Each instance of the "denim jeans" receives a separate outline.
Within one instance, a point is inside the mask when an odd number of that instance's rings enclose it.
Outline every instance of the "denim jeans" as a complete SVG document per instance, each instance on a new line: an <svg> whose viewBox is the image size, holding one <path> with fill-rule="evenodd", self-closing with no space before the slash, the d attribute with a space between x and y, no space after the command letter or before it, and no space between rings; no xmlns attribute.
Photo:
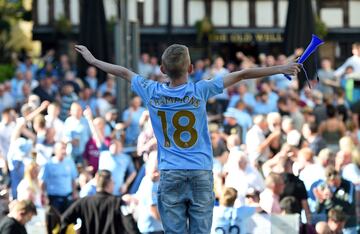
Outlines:
<svg viewBox="0 0 360 234"><path fill-rule="evenodd" d="M18 160L13 160L12 162L14 166L14 168L11 172L10 170L10 175L12 195L13 199L17 199L17 188L19 184L23 178L24 174L24 169L25 167L23 162Z"/></svg>
<svg viewBox="0 0 360 234"><path fill-rule="evenodd" d="M213 179L212 171L200 170L162 170L160 173L160 182L158 192L158 207L164 230L166 234L187 234L208 234L211 230L213 206L214 206Z"/></svg>

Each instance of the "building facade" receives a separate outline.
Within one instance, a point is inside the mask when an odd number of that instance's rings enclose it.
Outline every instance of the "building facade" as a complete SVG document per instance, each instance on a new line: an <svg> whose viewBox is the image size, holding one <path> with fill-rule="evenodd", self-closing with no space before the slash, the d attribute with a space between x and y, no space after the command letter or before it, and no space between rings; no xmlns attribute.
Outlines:
<svg viewBox="0 0 360 234"><path fill-rule="evenodd" d="M218 53L229 60L233 59L234 51L241 49L247 53L255 55L260 52L277 54L282 52L283 34L286 21L288 4L288 0L103 0L107 19L111 22L120 17L120 8L126 2L128 21L138 21L140 28L141 51L147 51L157 56L168 43L176 42L191 45L193 56L198 57L204 56L208 50ZM328 43L322 48L322 56L332 57L340 61L349 55L352 41L360 41L360 0L312 0L314 13L326 24L328 31L326 39ZM34 40L40 40L45 48L58 46L59 32L65 28L67 37L76 41L80 22L80 0L33 0L33 19L34 23L33 34Z"/></svg>

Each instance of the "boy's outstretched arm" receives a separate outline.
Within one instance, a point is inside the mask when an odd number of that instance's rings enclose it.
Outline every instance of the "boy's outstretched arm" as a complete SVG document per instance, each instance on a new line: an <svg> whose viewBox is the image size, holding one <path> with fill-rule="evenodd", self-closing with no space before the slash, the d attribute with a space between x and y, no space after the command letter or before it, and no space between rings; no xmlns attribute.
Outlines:
<svg viewBox="0 0 360 234"><path fill-rule="evenodd" d="M261 68L252 68L246 69L239 71L230 73L224 76L224 88L226 88L242 80L258 78L264 77L276 74L281 74L296 75L299 71L300 73L300 68L301 64L295 63L291 63L284 65L276 66Z"/></svg>
<svg viewBox="0 0 360 234"><path fill-rule="evenodd" d="M79 45L75 45L75 50L80 53L87 62L93 66L97 67L103 71L125 79L130 82L132 77L135 73L124 67L104 62L95 58L91 53L85 46Z"/></svg>

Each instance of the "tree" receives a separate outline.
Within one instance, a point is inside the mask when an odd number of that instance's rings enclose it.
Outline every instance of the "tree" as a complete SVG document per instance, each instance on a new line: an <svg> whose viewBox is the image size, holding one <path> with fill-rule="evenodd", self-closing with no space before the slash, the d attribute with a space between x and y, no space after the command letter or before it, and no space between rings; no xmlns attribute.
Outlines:
<svg viewBox="0 0 360 234"><path fill-rule="evenodd" d="M0 55L1 53L0 59L0 63L9 62L10 60L11 52L15 50L19 50L18 46L14 47L17 44L12 42L12 36L19 34L16 33L12 33L13 27L15 30L19 30L16 27L20 20L27 20L27 21L31 20L31 15L30 11L25 10L23 6L23 0L0 0Z"/></svg>

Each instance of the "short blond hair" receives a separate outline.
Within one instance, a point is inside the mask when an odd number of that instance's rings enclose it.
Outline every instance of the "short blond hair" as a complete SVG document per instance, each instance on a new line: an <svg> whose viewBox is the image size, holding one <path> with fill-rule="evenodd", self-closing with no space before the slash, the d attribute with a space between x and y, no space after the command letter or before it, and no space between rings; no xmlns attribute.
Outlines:
<svg viewBox="0 0 360 234"><path fill-rule="evenodd" d="M162 65L166 73L170 79L177 79L181 77L182 76L186 75L188 68L190 64L190 57L188 48L186 46L178 44L174 44L170 46L164 51L164 52L162 56Z"/></svg>
<svg viewBox="0 0 360 234"><path fill-rule="evenodd" d="M227 207L232 207L234 204L237 197L237 190L231 187L225 187L222 192L220 199L220 204Z"/></svg>
<svg viewBox="0 0 360 234"><path fill-rule="evenodd" d="M276 185L279 184L283 183L284 181L281 175L281 174L273 172L271 172L265 179L265 184L267 188L271 188Z"/></svg>

